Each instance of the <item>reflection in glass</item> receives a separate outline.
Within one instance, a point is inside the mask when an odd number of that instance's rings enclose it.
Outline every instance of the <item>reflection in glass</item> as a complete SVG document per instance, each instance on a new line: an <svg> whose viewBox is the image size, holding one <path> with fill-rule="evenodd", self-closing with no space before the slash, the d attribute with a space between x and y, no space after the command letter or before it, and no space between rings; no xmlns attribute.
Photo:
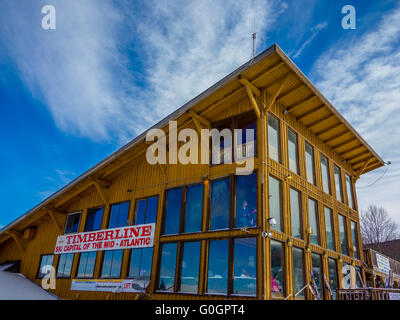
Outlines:
<svg viewBox="0 0 400 320"><path fill-rule="evenodd" d="M58 266L57 271L57 277L63 278L70 277L71 273L73 258L74 258L74 254L61 254L59 258Z"/></svg>
<svg viewBox="0 0 400 320"><path fill-rule="evenodd" d="M223 229L229 228L229 223L230 201L230 178L225 178L227 179L212 181L211 190L211 201L210 216L210 230Z"/></svg>
<svg viewBox="0 0 400 320"><path fill-rule="evenodd" d="M138 224L142 224L155 223L156 221L157 212L158 206L158 196L154 196L148 198L139 200L137 201L136 214L135 213L136 219L135 224L138 225Z"/></svg>
<svg viewBox="0 0 400 320"><path fill-rule="evenodd" d="M167 191L167 197L165 217L164 234L178 234L179 232L180 219L181 209L182 198L183 188L174 188L176 189L171 189Z"/></svg>
<svg viewBox="0 0 400 320"><path fill-rule="evenodd" d="M302 238L301 212L301 196L300 192L292 188L290 188L290 206L291 224L291 228L292 236L298 238Z"/></svg>
<svg viewBox="0 0 400 320"><path fill-rule="evenodd" d="M338 285L337 272L337 267L336 260L332 258L329 258L328 260L329 274L330 284L331 290L335 290L338 288L337 283Z"/></svg>
<svg viewBox="0 0 400 320"><path fill-rule="evenodd" d="M208 268L207 281L207 293L216 293L227 294L228 265L229 244L228 240L214 240L209 242Z"/></svg>
<svg viewBox="0 0 400 320"><path fill-rule="evenodd" d="M45 273L41 272L43 271L43 267L48 266L52 266L53 264L54 255L42 255L41 259L40 266L38 273L38 278L40 278L44 277L47 273L47 270Z"/></svg>
<svg viewBox="0 0 400 320"><path fill-rule="evenodd" d="M202 216L203 206L203 184L198 184L187 187L186 203L185 212L185 221L184 232L194 232L201 231Z"/></svg>
<svg viewBox="0 0 400 320"><path fill-rule="evenodd" d="M276 225L271 227L277 230L282 231L283 226L281 220L282 212L282 208L281 185L281 181L271 176L269 178L269 212L270 218L274 218L276 221Z"/></svg>
<svg viewBox="0 0 400 320"><path fill-rule="evenodd" d="M251 227L256 226L257 222L257 174L254 174L248 175L241 175L237 176L236 185L236 210L235 225L240 228L245 226L249 226Z"/></svg>
<svg viewBox="0 0 400 320"><path fill-rule="evenodd" d="M256 238L239 238L234 240L234 268L233 293L236 294L251 295L256 296Z"/></svg>
<svg viewBox="0 0 400 320"><path fill-rule="evenodd" d="M161 245L161 260L159 280L158 289L165 291L174 291L174 285L175 275L176 263L177 243L170 243Z"/></svg>
<svg viewBox="0 0 400 320"><path fill-rule="evenodd" d="M130 202L128 201L112 205L111 208L109 223L108 228L112 228L123 227L127 225L128 219L129 210Z"/></svg>
<svg viewBox="0 0 400 320"><path fill-rule="evenodd" d="M348 252L347 238L347 234L346 221L344 216L340 215L339 216L339 229L341 248L341 252L346 255L349 255Z"/></svg>
<svg viewBox="0 0 400 320"><path fill-rule="evenodd" d="M359 250L358 237L357 226L356 222L352 221L351 222L352 237L352 241L353 247L354 257L358 259L360 258L359 255Z"/></svg>
<svg viewBox="0 0 400 320"><path fill-rule="evenodd" d="M298 147L297 134L290 129L288 129L288 149L289 165L289 169L293 172L297 174L299 174L298 163L298 157L297 155L298 151Z"/></svg>
<svg viewBox="0 0 400 320"><path fill-rule="evenodd" d="M101 208L94 208L88 209L87 214L86 222L84 231L86 232L89 231L93 231L101 229L102 220L103 216L104 209L103 207Z"/></svg>
<svg viewBox="0 0 400 320"><path fill-rule="evenodd" d="M65 234L69 233L73 233L78 232L79 224L80 220L81 212L76 212L78 213L72 213L67 215L66 219L65 228Z"/></svg>
<svg viewBox="0 0 400 320"><path fill-rule="evenodd" d="M268 157L278 162L280 162L279 138L279 120L270 114L268 114Z"/></svg>
<svg viewBox="0 0 400 320"><path fill-rule="evenodd" d="M336 195L336 199L342 202L343 202L342 184L341 180L341 176L340 169L338 166L334 165L334 173L335 185Z"/></svg>
<svg viewBox="0 0 400 320"><path fill-rule="evenodd" d="M328 160L325 156L321 154L321 171L322 179L323 191L328 194L332 193L331 192L330 186L329 171L329 167Z"/></svg>
<svg viewBox="0 0 400 320"><path fill-rule="evenodd" d="M143 280L145 279L150 280L151 270L152 266L153 248L140 248L136 249L131 249L131 257L128 277L137 279L139 278Z"/></svg>
<svg viewBox="0 0 400 320"><path fill-rule="evenodd" d="M80 254L79 264L77 273L77 277L80 278L89 278L93 276L94 269L95 265L96 257L97 252L93 251L95 252L84 252Z"/></svg>
<svg viewBox="0 0 400 320"><path fill-rule="evenodd" d="M323 287L322 289L323 278L322 263L320 254L312 253L312 270L314 278L314 280L318 290L320 298L323 298Z"/></svg>
<svg viewBox="0 0 400 320"><path fill-rule="evenodd" d="M271 240L271 295L275 297L283 297L283 282L284 276L283 272L284 260L284 251L283 244L277 241Z"/></svg>
<svg viewBox="0 0 400 320"><path fill-rule="evenodd" d="M327 248L334 251L335 250L334 237L333 218L332 211L330 208L324 207L325 219L326 232Z"/></svg>
<svg viewBox="0 0 400 320"><path fill-rule="evenodd" d="M303 250L299 248L295 247L293 247L293 274L294 288L294 292L298 295L294 298L297 299L304 299L305 297L305 291L304 289L301 293L297 294L304 286L306 282L305 281L304 259L304 257Z"/></svg>
<svg viewBox="0 0 400 320"><path fill-rule="evenodd" d="M200 260L200 242L183 242L183 250L181 270L181 274L180 291L185 292L197 293L198 289L199 270Z"/></svg>
<svg viewBox="0 0 400 320"><path fill-rule="evenodd" d="M352 185L351 177L347 174L345 176L346 183L346 187L348 202L349 207L353 209L355 209L353 194Z"/></svg>
<svg viewBox="0 0 400 320"><path fill-rule="evenodd" d="M308 201L309 217L309 227L311 227L312 231L310 238L311 243L319 245L319 239L318 218L318 211L317 202L309 197Z"/></svg>
<svg viewBox="0 0 400 320"><path fill-rule="evenodd" d="M101 277L106 278L118 278L120 277L122 261L123 254L123 250L108 250L110 251L105 251L103 259L103 264L102 268Z"/></svg>
<svg viewBox="0 0 400 320"><path fill-rule="evenodd" d="M313 148L310 144L306 142L305 145L305 153L306 167L306 171L307 181L310 183L315 184L314 162L314 155Z"/></svg>

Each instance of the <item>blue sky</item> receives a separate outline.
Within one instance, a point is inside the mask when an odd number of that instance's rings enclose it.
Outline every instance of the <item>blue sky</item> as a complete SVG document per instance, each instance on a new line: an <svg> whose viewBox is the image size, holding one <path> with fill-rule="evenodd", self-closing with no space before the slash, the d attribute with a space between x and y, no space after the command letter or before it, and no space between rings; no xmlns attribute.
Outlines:
<svg viewBox="0 0 400 320"><path fill-rule="evenodd" d="M12 221L127 142L238 67L251 57L251 35L255 26L257 33L257 54L276 42L384 159L393 161L385 176L372 186L366 187L383 175L384 167L362 177L357 184L360 209L372 204L384 205L394 219L400 223L400 153L399 149L400 123L400 7L397 1L352 1L274 0L268 1L200 0L196 1L60 0L2 0L0 6L0 165L3 169L0 181L1 200L0 227ZM46 31L41 28L42 7L49 4L56 8L57 29ZM341 8L348 3L356 8L357 23L356 30L343 30Z"/></svg>

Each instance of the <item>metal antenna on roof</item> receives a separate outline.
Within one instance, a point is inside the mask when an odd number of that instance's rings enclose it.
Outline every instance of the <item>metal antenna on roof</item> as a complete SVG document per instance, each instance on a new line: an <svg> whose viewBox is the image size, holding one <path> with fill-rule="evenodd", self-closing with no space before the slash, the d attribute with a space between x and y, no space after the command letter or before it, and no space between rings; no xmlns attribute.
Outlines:
<svg viewBox="0 0 400 320"><path fill-rule="evenodd" d="M256 57L255 56L255 50L256 34L256 30L255 13L255 4L254 0L253 1L253 30L252 39L253 45L252 58Z"/></svg>

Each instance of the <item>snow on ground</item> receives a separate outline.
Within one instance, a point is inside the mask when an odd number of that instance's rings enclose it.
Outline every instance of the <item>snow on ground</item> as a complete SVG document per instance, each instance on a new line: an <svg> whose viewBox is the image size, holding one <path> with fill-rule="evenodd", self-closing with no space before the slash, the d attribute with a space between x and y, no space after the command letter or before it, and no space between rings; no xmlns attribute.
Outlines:
<svg viewBox="0 0 400 320"><path fill-rule="evenodd" d="M49 293L43 289L38 285L27 278L23 275L19 273L15 273L4 271L2 271L6 269L11 265L2 265L0 268L0 300L57 300L57 297Z"/></svg>

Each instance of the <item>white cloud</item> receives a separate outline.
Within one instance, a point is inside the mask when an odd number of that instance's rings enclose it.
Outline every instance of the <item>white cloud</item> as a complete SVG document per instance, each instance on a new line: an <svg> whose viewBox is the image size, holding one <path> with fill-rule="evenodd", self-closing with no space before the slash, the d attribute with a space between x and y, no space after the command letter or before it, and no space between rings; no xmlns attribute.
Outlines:
<svg viewBox="0 0 400 320"><path fill-rule="evenodd" d="M311 45L310 44L319 33L327 28L328 23L326 22L322 22L312 27L310 31L311 31L311 34L307 40L303 42L302 46L292 55L293 54L288 54L294 59L298 58L303 52L307 46Z"/></svg>
<svg viewBox="0 0 400 320"><path fill-rule="evenodd" d="M356 129L370 144L385 161L390 160L394 163L389 167L387 174L372 186L364 188L378 179L386 169L382 168L363 176L357 184L360 209L365 208L370 204L384 205L398 222L400 222L400 145L400 80L400 8L396 8L385 15L375 28L355 39L348 39L336 44L327 52L322 55L314 65L312 77L315 81L316 85L350 122Z"/></svg>
<svg viewBox="0 0 400 320"><path fill-rule="evenodd" d="M44 102L50 111L58 127L66 132L96 140L108 139L116 136L125 142L177 108L249 59L251 55L251 34L253 30L253 1L213 1L209 0L193 1L147 1L138 8L132 1L92 0L79 1L61 0L46 1L42 0L29 1L14 0L2 2L0 6L0 34L5 48L20 70L21 76L36 98ZM256 24L258 35L257 43L260 49L267 48L266 30L273 27L273 23L287 6L276 1L255 0ZM57 30L44 31L41 27L41 7L50 3L56 8ZM131 59L132 52L136 60Z"/></svg>

